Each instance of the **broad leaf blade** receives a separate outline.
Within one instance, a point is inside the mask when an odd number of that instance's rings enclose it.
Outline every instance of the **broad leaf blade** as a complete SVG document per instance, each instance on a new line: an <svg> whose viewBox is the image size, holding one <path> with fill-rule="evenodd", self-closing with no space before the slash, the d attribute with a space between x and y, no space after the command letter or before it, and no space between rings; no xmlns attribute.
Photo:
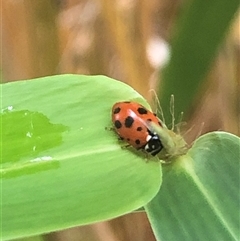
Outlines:
<svg viewBox="0 0 240 241"><path fill-rule="evenodd" d="M170 61L166 68L161 75L162 79L159 96L163 110L167 110L169 107L169 99L171 94L174 94L175 98L175 104L176 116L183 111L185 113L190 110L190 108L202 82L207 74L215 57L220 45L224 38L233 18L239 9L240 4L239 0L214 0L210 1L200 0L188 0L184 6L184 9L180 17L176 22L175 31L171 45L172 46L171 57ZM165 112L165 117L168 123L170 123L171 117L170 113Z"/></svg>
<svg viewBox="0 0 240 241"><path fill-rule="evenodd" d="M205 135L198 139L187 155L180 158L172 165L163 167L163 184L158 194L146 207L147 212L158 240L182 240L186 241L195 240L230 240L238 240L239 236L239 227L240 223L239 210L240 206L239 187L240 149L240 142L239 138L233 135L222 132L213 132Z"/></svg>
<svg viewBox="0 0 240 241"><path fill-rule="evenodd" d="M161 183L161 171L159 163L155 162L146 163L145 156L140 152L129 149L122 149L115 133L104 128L111 126L110 114L112 105L117 101L133 99L147 105L143 98L127 85L103 76L94 76L62 75L6 84L2 85L3 97L2 122L3 126L2 135L3 158L1 167L2 195L1 209L2 213L2 234L3 240L43 233L112 218L134 210L146 204L156 195Z"/></svg>

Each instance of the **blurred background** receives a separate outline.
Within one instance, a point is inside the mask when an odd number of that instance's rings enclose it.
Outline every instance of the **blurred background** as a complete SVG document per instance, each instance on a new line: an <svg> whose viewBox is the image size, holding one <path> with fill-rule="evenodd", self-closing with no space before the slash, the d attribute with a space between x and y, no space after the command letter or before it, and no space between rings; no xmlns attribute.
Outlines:
<svg viewBox="0 0 240 241"><path fill-rule="evenodd" d="M2 82L7 82L65 73L96 75L102 74L122 81L130 85L150 101L152 100L149 89L155 89L157 93L161 92L163 78L160 76L171 59L171 43L178 30L176 24L182 11L187 5L187 1L171 0L120 0L116 1L106 0L1 0L2 9L1 62ZM240 92L240 15L238 11L233 17L222 41L213 59L207 74L186 111L187 129L193 129L186 134L186 138L189 144L195 139L199 132L204 133L215 130L222 130L239 135ZM67 230L27 240L74 241L155 241L145 213L137 212L110 221ZM187 98L186 86L181 86Z"/></svg>

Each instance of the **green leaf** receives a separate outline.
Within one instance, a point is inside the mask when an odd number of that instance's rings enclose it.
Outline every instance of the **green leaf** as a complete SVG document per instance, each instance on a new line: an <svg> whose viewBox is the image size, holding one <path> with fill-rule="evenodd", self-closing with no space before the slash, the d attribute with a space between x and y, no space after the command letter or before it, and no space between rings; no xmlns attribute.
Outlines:
<svg viewBox="0 0 240 241"><path fill-rule="evenodd" d="M14 240L17 241L44 241L48 239L44 239L44 238L43 234L42 236L36 236L20 239Z"/></svg>
<svg viewBox="0 0 240 241"><path fill-rule="evenodd" d="M148 106L145 100L130 87L125 84L103 76L60 75L6 84L1 85L3 95L1 117L1 147L2 151L1 170L1 212L2 228L1 232L3 240L34 235L113 218L132 211L148 203L158 192L161 182L161 168L158 162L146 162L145 157L142 152L135 151L131 148L122 149L115 132L104 129L111 126L111 107L115 102L123 100L134 100Z"/></svg>
<svg viewBox="0 0 240 241"><path fill-rule="evenodd" d="M186 113L190 108L202 82L210 68L219 47L225 36L232 19L239 8L240 0L210 0L189 0L185 5L180 17L176 22L175 31L171 45L171 58L168 65L162 74L159 99L160 99L163 110L169 109L169 103L170 95L174 93L175 99L175 107L177 116L182 110ZM165 116L168 124L171 118L170 113L166 113Z"/></svg>
<svg viewBox="0 0 240 241"><path fill-rule="evenodd" d="M163 181L162 186L158 194L145 208L157 238L157 240L175 240L182 241L203 240L207 241L218 240L238 240L240 234L239 229L240 222L239 211L240 206L239 185L240 155L240 139L234 135L222 132L213 132L200 137L189 151L188 154L177 159L175 163L163 167Z"/></svg>

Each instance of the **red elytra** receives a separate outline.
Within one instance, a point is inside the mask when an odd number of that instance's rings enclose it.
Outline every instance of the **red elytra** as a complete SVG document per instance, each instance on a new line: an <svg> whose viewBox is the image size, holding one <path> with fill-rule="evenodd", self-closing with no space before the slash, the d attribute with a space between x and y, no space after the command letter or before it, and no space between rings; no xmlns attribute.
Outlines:
<svg viewBox="0 0 240 241"><path fill-rule="evenodd" d="M150 129L148 123L154 123L160 127L162 127L161 121L157 118L155 114L148 110L140 104L135 102L126 101L124 102L119 102L114 104L112 108L112 121L116 132L121 139L125 141L138 150L142 149L153 156L157 154L162 150L163 146L160 139L159 135L155 132Z"/></svg>

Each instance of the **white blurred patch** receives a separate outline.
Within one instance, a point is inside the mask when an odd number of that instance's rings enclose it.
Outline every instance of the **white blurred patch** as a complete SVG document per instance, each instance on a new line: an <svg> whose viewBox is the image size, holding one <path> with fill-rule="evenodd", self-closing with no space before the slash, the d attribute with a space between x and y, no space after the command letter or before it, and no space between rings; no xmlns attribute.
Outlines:
<svg viewBox="0 0 240 241"><path fill-rule="evenodd" d="M170 58L170 47L168 43L166 41L159 37L153 37L148 41L147 50L147 56L151 65L156 69L161 68L168 63L168 62Z"/></svg>

